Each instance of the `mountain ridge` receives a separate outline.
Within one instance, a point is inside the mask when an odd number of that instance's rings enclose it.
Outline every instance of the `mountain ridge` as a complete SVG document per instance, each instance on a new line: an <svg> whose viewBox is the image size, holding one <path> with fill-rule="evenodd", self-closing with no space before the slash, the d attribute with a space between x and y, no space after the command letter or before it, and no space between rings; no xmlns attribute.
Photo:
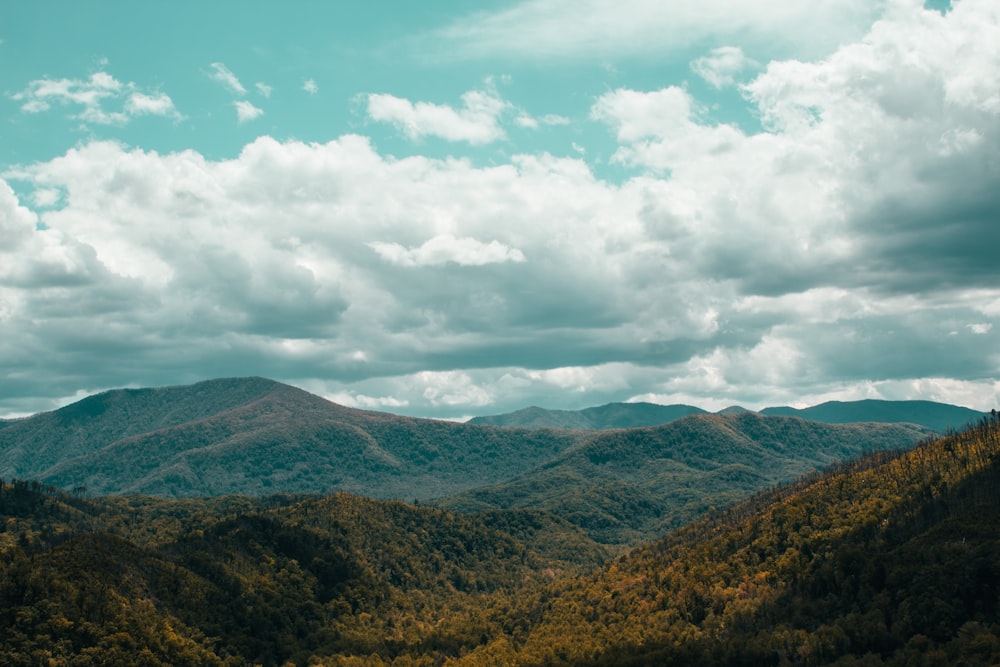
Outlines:
<svg viewBox="0 0 1000 667"><path fill-rule="evenodd" d="M535 406L508 413L474 417L466 423L487 424L505 427L530 428L564 428L588 430L605 430L660 425L693 414L735 414L752 411L738 405L733 405L713 413L698 407L681 404L626 403L613 403L576 410L552 410ZM879 422L886 423L911 423L926 427L940 434L961 429L987 414L965 407L931 401L916 400L898 401L875 399L865 399L856 401L829 401L805 408L785 406L766 407L757 412L764 415L796 416L813 421L829 423Z"/></svg>

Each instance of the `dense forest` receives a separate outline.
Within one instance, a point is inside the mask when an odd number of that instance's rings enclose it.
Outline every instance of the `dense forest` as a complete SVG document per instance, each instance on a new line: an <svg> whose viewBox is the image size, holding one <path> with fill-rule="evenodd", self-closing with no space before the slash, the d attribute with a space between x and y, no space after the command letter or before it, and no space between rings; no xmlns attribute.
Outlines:
<svg viewBox="0 0 1000 667"><path fill-rule="evenodd" d="M488 511L470 515L346 494L167 500L140 496L88 497L17 479L0 482L0 654L5 665L437 665L625 665L629 664L808 665L989 665L1000 661L1000 420L993 414L971 429L903 451L874 453L769 491L671 532L624 555L612 555L571 524L544 511Z"/></svg>

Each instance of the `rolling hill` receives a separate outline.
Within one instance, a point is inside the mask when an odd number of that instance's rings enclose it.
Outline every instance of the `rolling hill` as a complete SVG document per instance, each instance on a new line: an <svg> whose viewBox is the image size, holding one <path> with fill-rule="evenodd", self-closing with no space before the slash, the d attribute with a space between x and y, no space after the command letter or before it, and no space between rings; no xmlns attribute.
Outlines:
<svg viewBox="0 0 1000 667"><path fill-rule="evenodd" d="M472 516L340 493L331 495L164 499L138 496L78 497L32 482L0 483L0 653L5 665L63 664L228 665L258 664L429 665L481 666L492 665L992 665L1000 660L1000 422L994 415L968 431L900 452L878 452L754 496L742 503L716 512L598 567L604 554L571 526L538 512L490 512Z"/></svg>
<svg viewBox="0 0 1000 667"><path fill-rule="evenodd" d="M929 436L930 430L907 424L824 424L793 417L766 416L745 411L722 415L693 415L656 427L593 432L583 442L533 470L496 485L478 487L437 501L443 506L464 511L540 507L584 528L596 541L607 543L631 543L659 536L713 507L723 507L772 485L785 482L835 462L851 459L868 452L904 449Z"/></svg>
<svg viewBox="0 0 1000 667"><path fill-rule="evenodd" d="M884 423L910 423L919 425L941 434L961 429L983 417L984 413L963 407L928 401L904 401L863 400L847 402L832 401L808 408L798 409L786 406L764 408L759 414L774 416L797 416L808 420L829 423L879 422ZM685 405L660 405L639 402L635 403L614 403L574 411L566 410L549 410L538 407L532 407L505 414L475 417L466 422L472 424L488 424L505 427L601 430L661 425L694 414L709 414L704 409ZM714 413L719 415L738 414L748 410L738 406L732 406Z"/></svg>
<svg viewBox="0 0 1000 667"><path fill-rule="evenodd" d="M761 410L761 414L768 415L797 416L808 420L832 423L877 422L888 423L910 423L922 425L940 434L961 430L982 418L984 413L963 407L929 401L891 401L871 399L847 402L833 401L802 409L787 407L772 407Z"/></svg>
<svg viewBox="0 0 1000 667"><path fill-rule="evenodd" d="M661 405L641 403L613 403L575 411L563 410L549 410L537 407L531 407L509 413L499 415L474 417L466 423L473 424L487 424L496 426L537 429L542 428L597 430L640 427L660 425L693 414L705 414L706 411L696 407L684 405Z"/></svg>
<svg viewBox="0 0 1000 667"><path fill-rule="evenodd" d="M288 385L260 378L211 380L189 386L104 392L49 413L3 423L0 429L0 477L38 480L62 488L86 487L91 494L145 493L169 497L311 492L343 490L381 498L425 499L499 481L541 464L576 444L579 438L570 432L524 430L519 432L346 408Z"/></svg>

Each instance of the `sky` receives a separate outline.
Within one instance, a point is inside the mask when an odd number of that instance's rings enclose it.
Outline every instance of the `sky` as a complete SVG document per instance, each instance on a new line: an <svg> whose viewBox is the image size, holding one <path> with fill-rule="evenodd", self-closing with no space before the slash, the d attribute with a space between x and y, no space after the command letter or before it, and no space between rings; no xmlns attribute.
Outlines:
<svg viewBox="0 0 1000 667"><path fill-rule="evenodd" d="M986 410L1000 406L1000 4L993 0L834 0L754 2L731 0L376 0L363 3L176 0L170 3L32 1L0 3L0 417L28 416L111 388L179 385L217 377L266 376L348 405L415 416L456 419L538 406L574 410L619 400L751 408L870 398L935 400Z"/></svg>

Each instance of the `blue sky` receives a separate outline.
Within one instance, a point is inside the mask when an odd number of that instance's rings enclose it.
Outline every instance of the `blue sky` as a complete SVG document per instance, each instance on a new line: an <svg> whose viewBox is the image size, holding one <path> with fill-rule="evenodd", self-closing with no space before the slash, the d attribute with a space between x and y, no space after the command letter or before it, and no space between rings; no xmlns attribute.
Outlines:
<svg viewBox="0 0 1000 667"><path fill-rule="evenodd" d="M30 414L106 388L186 383L216 376L265 375L358 407L445 418L506 411L532 404L568 409L627 399L754 407L873 397L938 399L988 410L1000 399L1000 264L997 260L1000 123L1000 21L995 3L837 0L795 3L522 0L483 2L3 3L0 7L0 335L0 416Z"/></svg>

